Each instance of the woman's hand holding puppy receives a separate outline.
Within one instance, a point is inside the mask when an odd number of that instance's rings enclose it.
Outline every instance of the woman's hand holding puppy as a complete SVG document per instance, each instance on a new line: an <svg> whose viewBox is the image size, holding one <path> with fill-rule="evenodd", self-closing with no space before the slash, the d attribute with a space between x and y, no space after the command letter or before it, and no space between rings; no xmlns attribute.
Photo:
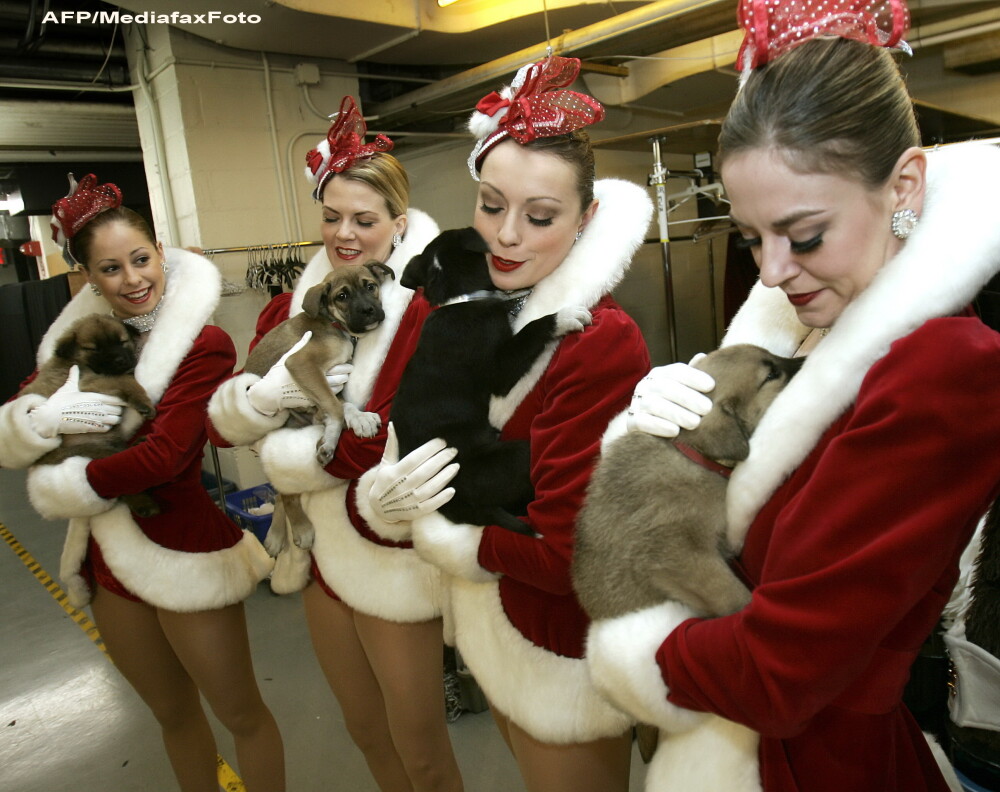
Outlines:
<svg viewBox="0 0 1000 792"><path fill-rule="evenodd" d="M427 442L399 460L398 442L391 422L388 429L385 449L368 496L371 507L379 519L392 523L404 520L410 521L436 511L454 496L455 490L447 485L458 472L459 465L453 461L457 452L454 448L448 448L444 440L437 438Z"/></svg>
<svg viewBox="0 0 1000 792"><path fill-rule="evenodd" d="M691 359L691 364L675 363L655 368L636 386L628 412L627 431L640 431L667 438L677 437L681 429L695 429L712 408L712 401L706 394L715 388L715 381L710 375L692 366L704 355L700 354Z"/></svg>
<svg viewBox="0 0 1000 792"><path fill-rule="evenodd" d="M312 331L307 331L298 342L289 349L272 367L263 378L247 389L247 397L252 407L263 415L273 416L283 409L312 409L315 405L294 380L285 365L288 358L308 343L312 335ZM341 364L332 367L326 374L327 382L334 394L339 394L343 389L353 368L352 364Z"/></svg>
<svg viewBox="0 0 1000 792"><path fill-rule="evenodd" d="M91 432L106 432L120 422L124 403L119 397L93 392L83 392L79 390L79 368L74 364L69 370L66 382L43 403L28 413L32 429L44 438L52 438L60 434L79 434Z"/></svg>

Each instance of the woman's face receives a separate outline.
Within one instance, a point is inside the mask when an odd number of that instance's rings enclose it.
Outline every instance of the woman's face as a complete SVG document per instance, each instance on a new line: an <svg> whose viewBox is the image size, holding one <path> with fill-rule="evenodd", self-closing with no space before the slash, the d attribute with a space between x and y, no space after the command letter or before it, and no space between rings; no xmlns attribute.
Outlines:
<svg viewBox="0 0 1000 792"><path fill-rule="evenodd" d="M581 213L576 171L571 164L552 154L525 148L515 141L505 140L494 147L483 161L473 225L490 247L489 266L493 284L503 290L514 290L532 287L556 269L572 248L577 234L590 220L597 206L595 201L586 213Z"/></svg>
<svg viewBox="0 0 1000 792"><path fill-rule="evenodd" d="M113 221L99 228L92 237L85 273L90 284L97 287L119 318L128 318L147 314L157 306L164 293L166 281L162 266L164 260L162 244L155 243L143 233L123 222Z"/></svg>
<svg viewBox="0 0 1000 792"><path fill-rule="evenodd" d="M367 184L338 174L329 179L324 188L322 199L322 237L331 265L335 267L351 264L362 264L373 260L385 263L392 251L392 239L395 234L403 235L406 225L406 216L402 215L394 219L390 216L384 197Z"/></svg>
<svg viewBox="0 0 1000 792"><path fill-rule="evenodd" d="M831 174L801 173L790 169L778 151L771 149L751 149L726 159L721 172L731 206L731 216L744 241L751 249L764 285L782 289L806 327L829 328L849 304L867 287L883 264L899 250L900 243L891 232L891 217L900 200L892 179L883 187L873 189L852 177Z"/></svg>

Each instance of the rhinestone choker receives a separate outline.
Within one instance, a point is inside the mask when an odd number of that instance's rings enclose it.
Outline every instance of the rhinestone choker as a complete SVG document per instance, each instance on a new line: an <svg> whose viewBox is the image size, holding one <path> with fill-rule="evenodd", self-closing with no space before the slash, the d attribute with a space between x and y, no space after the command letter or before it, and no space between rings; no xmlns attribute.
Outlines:
<svg viewBox="0 0 1000 792"><path fill-rule="evenodd" d="M156 320L158 314L163 303L162 297L154 309L147 314L121 319L121 321L142 333L146 333L152 329ZM112 314L114 317L114 310Z"/></svg>

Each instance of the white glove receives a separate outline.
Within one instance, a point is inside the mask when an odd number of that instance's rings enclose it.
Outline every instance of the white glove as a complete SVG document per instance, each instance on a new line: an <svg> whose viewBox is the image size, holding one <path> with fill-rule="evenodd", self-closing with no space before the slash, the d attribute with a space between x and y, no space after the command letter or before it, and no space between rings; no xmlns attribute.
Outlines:
<svg viewBox="0 0 1000 792"><path fill-rule="evenodd" d="M458 452L453 448L448 448L446 442L440 438L433 439L413 451L400 462L398 444L393 425L389 423L386 446L373 483L368 495L371 508L378 518L390 523L406 520L410 521L436 511L454 496L456 490L446 486L458 472L460 466L452 461Z"/></svg>
<svg viewBox="0 0 1000 792"><path fill-rule="evenodd" d="M115 396L92 392L79 391L79 367L72 365L65 383L47 399L45 403L29 411L28 416L33 430L43 437L52 438L59 434L79 434L91 432L105 432L120 422L124 404L123 400Z"/></svg>
<svg viewBox="0 0 1000 792"><path fill-rule="evenodd" d="M315 405L294 380L285 365L286 360L293 354L301 349L311 339L312 331L307 331L298 342L289 349L272 367L263 378L248 388L247 397L252 407L263 415L273 416L283 409L311 409ZM335 395L343 389L353 368L350 364L341 364L332 367L326 374L328 384Z"/></svg>
<svg viewBox="0 0 1000 792"><path fill-rule="evenodd" d="M709 374L692 366L705 355L699 354L692 359L690 364L675 363L653 369L636 387L628 412L627 431L640 431L667 438L676 437L681 429L695 429L712 407L712 400L703 394L715 388L715 381Z"/></svg>

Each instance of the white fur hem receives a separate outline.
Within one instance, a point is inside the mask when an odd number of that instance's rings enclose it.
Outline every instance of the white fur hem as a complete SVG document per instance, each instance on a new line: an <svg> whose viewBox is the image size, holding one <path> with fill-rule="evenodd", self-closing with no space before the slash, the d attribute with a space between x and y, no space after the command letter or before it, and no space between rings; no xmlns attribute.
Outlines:
<svg viewBox="0 0 1000 792"><path fill-rule="evenodd" d="M395 522L388 522L378 516L371 505L369 495L371 489L379 470L379 465L365 472L359 479L355 494L357 509L372 531L384 539L397 542L408 541L411 537L411 523L406 520Z"/></svg>
<svg viewBox="0 0 1000 792"><path fill-rule="evenodd" d="M669 634L685 620L695 615L691 609L675 601L666 602L615 618L594 621L589 628L586 657L593 683L610 701L639 720L671 733L691 729L707 718L708 714L677 707L667 701L668 691L655 658L656 651Z"/></svg>
<svg viewBox="0 0 1000 792"><path fill-rule="evenodd" d="M256 445L260 461L269 481L281 493L302 493L325 489L337 484L339 480L327 473L316 458L317 445L323 435L323 425L312 425L299 428L283 428L273 431Z"/></svg>
<svg viewBox="0 0 1000 792"><path fill-rule="evenodd" d="M24 468L30 466L45 454L61 446L61 437L45 438L38 434L32 427L28 412L46 401L45 397L38 394L28 394L0 407L0 467L9 468Z"/></svg>
<svg viewBox="0 0 1000 792"><path fill-rule="evenodd" d="M413 549L382 546L369 541L359 534L350 523L345 502L347 489L345 485L303 495L302 503L316 530L312 553L325 581L342 600L353 609L389 621L404 623L424 622L441 616L442 584L440 570L420 558Z"/></svg>
<svg viewBox="0 0 1000 792"><path fill-rule="evenodd" d="M287 419L287 411L280 411L274 416L265 416L252 407L247 396L247 389L262 378L254 374L242 373L222 383L211 397L208 406L208 415L215 429L230 443L235 446L250 445L274 430L281 427Z"/></svg>
<svg viewBox="0 0 1000 792"><path fill-rule="evenodd" d="M484 527L453 523L437 511L418 518L412 522L413 542L416 550L422 558L438 567L448 574L476 583L483 583L495 580L500 576L481 567L478 562L478 553L483 534Z"/></svg>
<svg viewBox="0 0 1000 792"><path fill-rule="evenodd" d="M90 529L109 568L127 590L150 605L176 612L189 612L217 609L243 601L270 572L273 562L255 536L246 530L237 545L222 550L198 553L168 549L150 540L135 523L127 506L121 505L90 519ZM60 574L71 589L78 586L79 566L74 570L72 561L82 562L77 551L82 534L71 525Z"/></svg>
<svg viewBox="0 0 1000 792"><path fill-rule="evenodd" d="M27 489L30 501L38 513L46 519L59 519L94 516L105 512L116 504L116 499L103 499L92 489L86 476L86 469L91 459L80 456L73 456L56 465L37 465L30 470L27 477Z"/></svg>
<svg viewBox="0 0 1000 792"><path fill-rule="evenodd" d="M453 578L450 594L456 629L456 643L464 659L491 703L536 739L553 744L579 743L621 735L634 723L628 715L614 707L595 690L589 679L585 661L558 655L532 643L511 625L504 612L497 583L476 583Z"/></svg>
<svg viewBox="0 0 1000 792"><path fill-rule="evenodd" d="M757 733L741 725L717 716L710 716L705 722L683 733L669 734L661 731L659 744L647 770L645 786L646 792L722 792L761 792L758 755L759 739Z"/></svg>

